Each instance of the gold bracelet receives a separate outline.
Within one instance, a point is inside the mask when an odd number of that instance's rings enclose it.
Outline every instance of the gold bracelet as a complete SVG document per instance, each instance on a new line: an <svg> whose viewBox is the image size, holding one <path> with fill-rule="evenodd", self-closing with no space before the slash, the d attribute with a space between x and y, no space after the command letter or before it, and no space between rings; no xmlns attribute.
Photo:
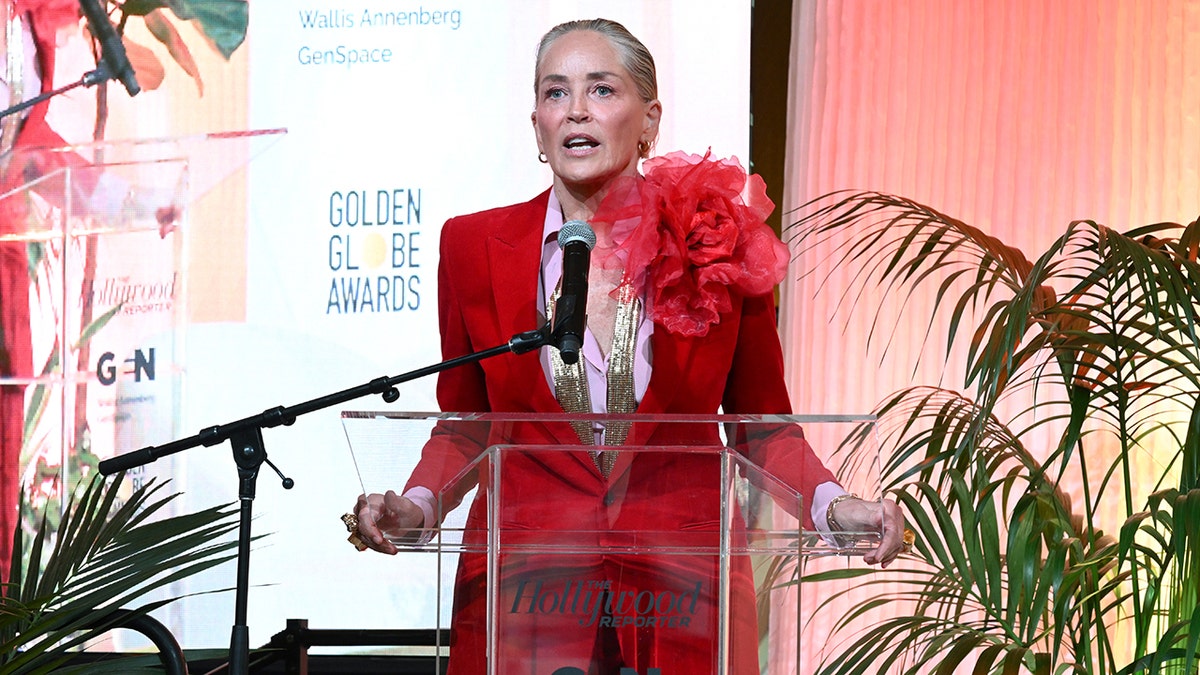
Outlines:
<svg viewBox="0 0 1200 675"><path fill-rule="evenodd" d="M842 502L851 499L859 499L858 495L851 493L844 493L831 500L827 506L826 517L827 524L831 532L841 532L845 531L834 515L835 507Z"/></svg>

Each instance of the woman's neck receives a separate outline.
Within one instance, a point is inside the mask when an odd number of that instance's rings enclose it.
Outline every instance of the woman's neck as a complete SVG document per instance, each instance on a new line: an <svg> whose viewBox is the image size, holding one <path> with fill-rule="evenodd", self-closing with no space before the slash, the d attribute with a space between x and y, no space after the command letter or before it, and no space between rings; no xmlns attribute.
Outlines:
<svg viewBox="0 0 1200 675"><path fill-rule="evenodd" d="M597 236L598 244L603 245L611 242L613 223L594 219L604 201L623 184L619 181L630 180L623 176L614 180L610 180L599 186L568 185L556 177L553 188L561 208L564 222L572 220L580 220L590 223Z"/></svg>
<svg viewBox="0 0 1200 675"><path fill-rule="evenodd" d="M554 183L554 190L562 209L564 220L592 220L609 191L605 188L591 189L569 186L556 179Z"/></svg>

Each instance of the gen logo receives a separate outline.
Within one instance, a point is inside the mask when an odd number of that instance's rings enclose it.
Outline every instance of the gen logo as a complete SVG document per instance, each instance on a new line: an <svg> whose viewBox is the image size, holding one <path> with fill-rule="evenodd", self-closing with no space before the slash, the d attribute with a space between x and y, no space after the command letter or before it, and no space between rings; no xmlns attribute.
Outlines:
<svg viewBox="0 0 1200 675"><path fill-rule="evenodd" d="M102 385L111 386L117 381L119 375L133 375L135 381L140 382L144 379L153 381L155 377L155 348L151 347L144 351L140 349L135 350L134 355L122 362L125 367L119 371L114 363L116 356L111 352L106 352L99 357L96 367L97 378Z"/></svg>

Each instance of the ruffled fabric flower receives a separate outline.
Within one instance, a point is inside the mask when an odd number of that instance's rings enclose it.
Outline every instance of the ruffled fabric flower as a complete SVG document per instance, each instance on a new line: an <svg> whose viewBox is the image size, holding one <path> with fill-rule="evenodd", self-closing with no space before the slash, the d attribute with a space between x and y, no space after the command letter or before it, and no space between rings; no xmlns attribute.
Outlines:
<svg viewBox="0 0 1200 675"><path fill-rule="evenodd" d="M752 296L768 294L785 275L789 257L788 249L764 221L774 208L760 176L748 175L736 158L712 160L711 151L702 156L678 152L647 160L643 165L645 179L612 191L594 218L615 224L614 236L620 243L616 256L626 269L624 281L648 298L648 317L671 333L691 337L704 336L733 305L733 295Z"/></svg>

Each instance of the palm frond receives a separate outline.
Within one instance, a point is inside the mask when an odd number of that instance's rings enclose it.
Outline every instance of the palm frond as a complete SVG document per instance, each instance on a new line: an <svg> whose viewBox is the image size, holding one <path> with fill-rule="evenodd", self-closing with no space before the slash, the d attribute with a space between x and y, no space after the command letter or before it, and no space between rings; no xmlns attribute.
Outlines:
<svg viewBox="0 0 1200 675"><path fill-rule="evenodd" d="M840 191L815 199L796 210L805 215L787 227L789 244L802 253L810 249L829 250L829 260L835 267L857 270L854 279L844 293L843 300L858 291L858 300L849 306L851 311L871 285L878 287L886 298L898 293L903 307L908 297L926 284L937 283L937 307L950 307L949 328L945 343L954 344L962 323L973 309L985 308L993 298L1007 299L1027 286L1034 268L1023 252L970 225L913 200L877 192ZM934 325L935 316L929 316L929 328ZM998 305L985 313L998 311Z"/></svg>
<svg viewBox="0 0 1200 675"><path fill-rule="evenodd" d="M5 587L0 602L0 674L38 673L67 659L66 653L117 622L117 610L138 601L148 593L236 557L236 542L227 536L238 528L237 510L225 505L190 514L161 517L175 495L162 495L165 484L149 481L122 500L122 478L108 480L97 476L72 501L43 566L41 559L49 529L39 527L29 560L21 560L14 554L13 581ZM168 599L142 603L136 610L148 612L172 601Z"/></svg>
<svg viewBox="0 0 1200 675"><path fill-rule="evenodd" d="M1032 258L976 228L913 200L875 192L837 192L807 203L788 233L802 256L815 247L829 264L854 271L839 293L838 311L857 312L871 300L909 311L918 292L932 296L925 340L939 324L946 326L946 354L961 336L970 335L963 381L971 396L935 387L910 387L889 397L878 407L878 429L861 428L839 448L843 472L859 469L877 438L884 450L883 484L901 502L919 535L916 555L856 586L880 591L857 604L834 629L845 630L872 609L893 601L912 602L915 614L882 621L826 657L824 673L866 673L895 662L898 672L948 672L970 663L975 673L1089 673L1180 672L1195 665L1200 637L1200 562L1194 551L1200 538L1200 268L1200 219L1185 226L1162 222L1121 233L1091 221L1075 221L1040 255ZM1157 477L1142 485L1134 466L1145 453L1153 453ZM1135 663L1120 665L1116 644L1132 637ZM1126 515L1107 535L1103 516L1114 506ZM1067 495L1062 486L1070 481L1082 486L1083 496ZM872 319L871 340L882 325L878 311ZM833 275L816 284L824 291Z"/></svg>

